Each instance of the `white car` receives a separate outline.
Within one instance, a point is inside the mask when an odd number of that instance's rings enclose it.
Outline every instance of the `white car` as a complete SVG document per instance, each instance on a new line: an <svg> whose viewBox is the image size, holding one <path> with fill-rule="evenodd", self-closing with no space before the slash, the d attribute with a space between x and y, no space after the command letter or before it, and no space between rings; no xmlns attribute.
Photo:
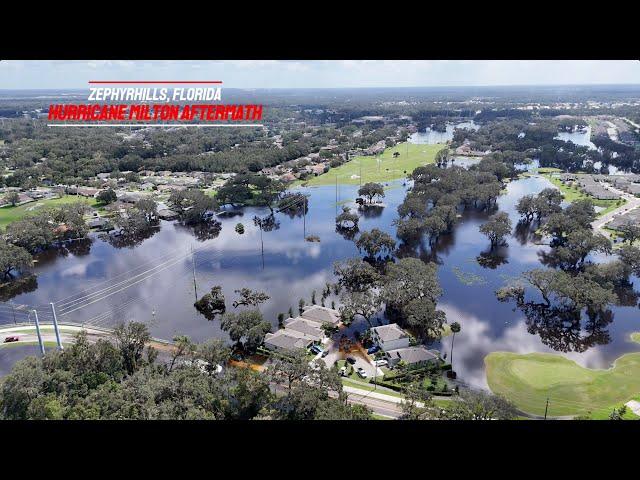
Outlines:
<svg viewBox="0 0 640 480"><path fill-rule="evenodd" d="M381 360L376 360L375 363L376 367L381 367L386 366L388 365L388 361L385 359L379 359Z"/></svg>
<svg viewBox="0 0 640 480"><path fill-rule="evenodd" d="M358 377L359 376L364 379L365 378L367 378L367 374L365 370L361 367L358 367L357 370Z"/></svg>
<svg viewBox="0 0 640 480"><path fill-rule="evenodd" d="M339 375L344 377L347 376L346 371L347 373L347 369L346 366L342 366L339 371Z"/></svg>

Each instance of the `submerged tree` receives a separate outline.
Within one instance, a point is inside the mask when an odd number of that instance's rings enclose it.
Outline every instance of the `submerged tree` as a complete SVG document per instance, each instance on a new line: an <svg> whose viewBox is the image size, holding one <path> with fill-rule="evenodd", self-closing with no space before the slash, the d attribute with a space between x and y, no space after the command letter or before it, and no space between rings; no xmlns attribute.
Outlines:
<svg viewBox="0 0 640 480"><path fill-rule="evenodd" d="M368 257L375 260L380 260L379 256L390 255L394 250L396 243L390 235L376 228L369 231L362 232L360 236L356 242L356 246L360 252L364 251Z"/></svg>
<svg viewBox="0 0 640 480"><path fill-rule="evenodd" d="M505 237L511 233L512 225L510 220L508 214L504 212L500 212L490 217L487 222L480 226L480 232L487 236L491 243L491 247L494 248L505 243Z"/></svg>
<svg viewBox="0 0 640 480"><path fill-rule="evenodd" d="M357 229L358 225L359 217L357 214L351 212L350 208L346 206L342 206L342 211L336 218L336 225L340 228L349 230L353 229Z"/></svg>
<svg viewBox="0 0 640 480"><path fill-rule="evenodd" d="M373 199L376 197L383 198L385 197L384 188L382 184L372 182L368 182L361 186L358 191L358 195L363 196L367 198L369 204L373 203Z"/></svg>
<svg viewBox="0 0 640 480"><path fill-rule="evenodd" d="M226 310L225 298L221 286L214 286L209 293L206 294L194 303L195 308L209 320L213 320L218 315L224 314Z"/></svg>
<svg viewBox="0 0 640 480"><path fill-rule="evenodd" d="M241 305L246 306L251 306L256 307L270 299L268 295L263 292L258 291L254 291L248 288L243 288L239 290L235 290L235 293L239 295L239 298L233 302L233 307L236 308Z"/></svg>

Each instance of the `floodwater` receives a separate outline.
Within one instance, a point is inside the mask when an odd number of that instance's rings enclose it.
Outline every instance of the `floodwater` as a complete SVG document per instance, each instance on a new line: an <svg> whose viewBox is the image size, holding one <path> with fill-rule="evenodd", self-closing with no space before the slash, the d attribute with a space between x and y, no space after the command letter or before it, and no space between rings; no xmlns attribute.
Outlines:
<svg viewBox="0 0 640 480"><path fill-rule="evenodd" d="M417 132L411 135L409 139L409 143L420 144L434 144L445 143L453 139L454 131L456 129L478 130L481 127L472 120L467 122L462 122L454 124L452 123L447 123L445 132L434 131L428 128L423 132Z"/></svg>
<svg viewBox="0 0 640 480"><path fill-rule="evenodd" d="M359 255L352 241L336 232L334 219L342 204L351 204L359 187L341 185L337 206L335 186L302 189L310 196L306 218L275 214L280 228L263 232L264 252L262 256L260 230L253 224L253 217L268 215L269 209L246 208L240 216L221 218L222 228L217 238L199 241L191 230L172 222L162 222L159 231L136 246L117 248L102 239L94 238L90 245L80 245L64 255L50 254L42 257L36 269L37 287L10 300L15 304L36 307L43 322L51 319L48 302L56 302L59 320L110 326L122 321L135 320L147 323L154 337L169 339L178 334L186 334L198 342L213 337L227 338L218 320L208 321L194 309L194 273L199 297L214 285L221 285L230 310L235 290L245 287L266 292L272 298L260 308L276 329L278 312L296 311L300 297L309 305L313 289L319 304L323 287L334 279L332 266L335 261ZM488 252L489 241L477 231L490 214L486 212L466 212L453 234L442 238L435 247L401 248L402 255L418 255L426 261L434 260L439 263L439 276L444 292L438 307L446 312L449 323L457 320L463 327L455 340L454 365L462 381L486 387L483 359L491 351L544 352L567 350L563 354L588 367L607 367L622 353L637 350L637 346L628 341L629 333L638 329L637 298L633 307L615 307L613 320L594 335L583 328L567 330L567 325L545 324L528 318L511 303L499 303L495 297L495 290L524 271L540 266L539 254L549 247L536 244L531 232L515 229L506 246L493 255ZM399 181L389 185L384 200L387 208L361 212L360 230L379 228L396 235L392 223L408 187ZM508 213L515 226L519 219L514 206L519 198L551 186L543 177L528 177L511 182L498 201L499 209ZM0 305L0 323L13 323L13 311L7 303ZM431 346L449 354L451 338L446 338ZM321 242L313 243L304 240L305 235L317 235ZM244 223L245 233L240 236L234 228L238 222ZM17 309L17 321L26 320L26 312ZM356 324L352 329L363 329L366 325ZM325 303L331 307L332 296Z"/></svg>
<svg viewBox="0 0 640 480"><path fill-rule="evenodd" d="M575 130L572 132L560 132L556 135L555 139L564 140L562 141L570 142L582 146L586 146L594 150L598 148L590 141L591 135L591 127L587 126L583 131L579 131Z"/></svg>

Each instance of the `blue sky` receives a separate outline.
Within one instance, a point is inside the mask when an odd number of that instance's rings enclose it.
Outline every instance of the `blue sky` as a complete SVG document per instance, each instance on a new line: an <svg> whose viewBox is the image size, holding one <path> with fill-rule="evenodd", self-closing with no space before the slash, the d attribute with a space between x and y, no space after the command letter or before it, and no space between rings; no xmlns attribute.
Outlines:
<svg viewBox="0 0 640 480"><path fill-rule="evenodd" d="M227 88L313 88L366 87L520 85L613 84L640 84L640 61L626 61L429 61L389 60L354 61L253 61L0 61L0 89L86 88L88 80L222 80Z"/></svg>

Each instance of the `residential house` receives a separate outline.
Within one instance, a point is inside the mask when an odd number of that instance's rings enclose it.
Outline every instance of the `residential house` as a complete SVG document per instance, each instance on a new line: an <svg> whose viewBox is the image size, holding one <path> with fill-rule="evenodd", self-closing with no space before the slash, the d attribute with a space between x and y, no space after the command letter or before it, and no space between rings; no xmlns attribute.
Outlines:
<svg viewBox="0 0 640 480"><path fill-rule="evenodd" d="M82 196L90 198L94 198L99 192L101 190L95 189L97 188L82 187L71 187L69 188L68 189L68 193Z"/></svg>
<svg viewBox="0 0 640 480"><path fill-rule="evenodd" d="M290 353L297 350L309 348L314 343L313 339L308 337L301 333L292 330L282 329L274 333L266 333L264 344L265 348L283 353Z"/></svg>
<svg viewBox="0 0 640 480"><path fill-rule="evenodd" d="M284 323L284 327L276 332L267 334L265 338L264 345L266 349L287 353L295 350L308 348L315 343L321 343L325 338L325 334L322 326L326 324L337 326L340 321L339 311L315 305L306 308L300 316L295 318L288 318Z"/></svg>
<svg viewBox="0 0 640 480"><path fill-rule="evenodd" d="M303 318L318 323L319 325L328 324L335 327L341 322L340 314L337 310L317 305L306 306L301 316Z"/></svg>
<svg viewBox="0 0 640 480"><path fill-rule="evenodd" d="M396 324L389 324L371 328L372 341L384 351L388 351L401 348L409 347L411 336Z"/></svg>
<svg viewBox="0 0 640 480"><path fill-rule="evenodd" d="M320 328L319 324L313 321L310 321L301 317L290 318L285 321L285 329L298 332L303 334L310 338L315 342L321 342L325 336L324 331Z"/></svg>
<svg viewBox="0 0 640 480"><path fill-rule="evenodd" d="M396 366L401 361L403 361L410 366L415 367L425 365L430 362L439 362L439 356L422 345L417 346L406 347L390 350L385 352L386 359L390 367Z"/></svg>

